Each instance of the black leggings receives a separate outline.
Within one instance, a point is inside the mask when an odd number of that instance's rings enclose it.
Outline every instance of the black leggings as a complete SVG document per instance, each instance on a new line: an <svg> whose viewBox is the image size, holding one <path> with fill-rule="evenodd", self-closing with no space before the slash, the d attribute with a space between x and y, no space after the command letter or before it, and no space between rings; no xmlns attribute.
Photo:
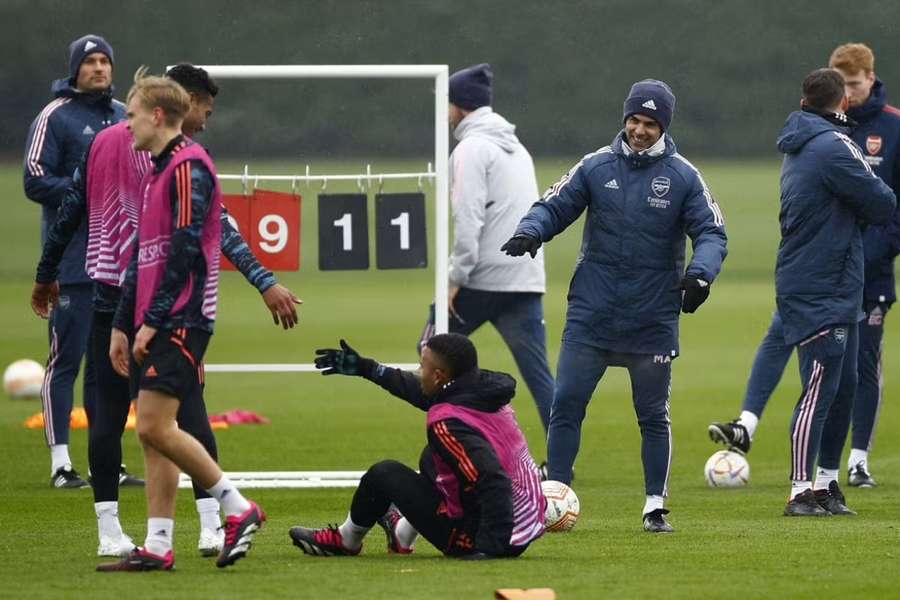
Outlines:
<svg viewBox="0 0 900 600"><path fill-rule="evenodd" d="M474 544L478 528L478 520L470 518L453 519L447 516L442 495L428 478L403 464L392 460L385 460L374 465L365 473L353 497L350 514L354 524L365 527L372 527L380 517L386 513L392 503L419 533L444 554L450 556L460 556L476 552ZM526 546L509 546L507 556L517 556L525 550Z"/></svg>
<svg viewBox="0 0 900 600"><path fill-rule="evenodd" d="M109 348L113 313L94 312L91 335L91 350L93 354L97 380L97 401L89 433L89 461L95 502L118 501L119 472L122 460L121 438L124 432L131 401L131 396L128 379L118 375L113 368L109 356ZM218 459L216 441L209 423L201 386L198 398L193 398L186 402L181 402L177 416L179 427L199 440L214 460ZM198 499L210 497L208 493L194 483L194 496Z"/></svg>

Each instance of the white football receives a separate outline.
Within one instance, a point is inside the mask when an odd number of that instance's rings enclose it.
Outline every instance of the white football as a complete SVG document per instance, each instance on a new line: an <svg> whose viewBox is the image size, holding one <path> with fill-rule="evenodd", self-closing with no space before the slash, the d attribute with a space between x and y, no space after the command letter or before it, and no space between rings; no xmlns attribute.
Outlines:
<svg viewBox="0 0 900 600"><path fill-rule="evenodd" d="M543 481L541 485L543 493L547 501L547 505L545 513L545 527L547 531L562 532L571 530L575 525L580 512L580 502L574 491L566 484L556 481Z"/></svg>
<svg viewBox="0 0 900 600"><path fill-rule="evenodd" d="M10 364L5 370L3 378L4 391L12 398L39 397L44 377L44 369L38 362L28 359L20 359Z"/></svg>
<svg viewBox="0 0 900 600"><path fill-rule="evenodd" d="M744 456L736 452L725 450L714 453L708 460L704 468L705 479L710 487L717 487L732 488L745 486L749 480L750 472L750 465Z"/></svg>

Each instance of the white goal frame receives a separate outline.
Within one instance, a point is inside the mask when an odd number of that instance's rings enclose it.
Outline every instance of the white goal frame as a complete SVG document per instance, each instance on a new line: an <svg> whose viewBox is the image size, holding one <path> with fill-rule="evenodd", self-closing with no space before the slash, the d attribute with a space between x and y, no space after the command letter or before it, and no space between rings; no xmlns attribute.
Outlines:
<svg viewBox="0 0 900 600"><path fill-rule="evenodd" d="M379 174L373 175L367 166L367 180L370 186L373 179L429 179L435 182L435 331L442 334L448 331L449 207L448 65L201 65L211 76L218 79L271 79L338 78L349 79L380 78L423 79L433 81L435 102L434 121L435 134L434 159L435 169L423 173ZM355 487L363 473L358 471L282 471L278 472L237 472L228 474L237 486L243 488L332 488ZM317 372L313 364L207 364L205 372ZM360 182L362 176L333 175L311 176L307 165L305 176L275 176L255 175L251 178L256 182L268 180L297 181L355 179ZM246 167L242 175L221 175L222 180L242 179L245 186L249 176ZM185 488L192 486L190 480L183 475L178 487ZM405 369L416 369L418 364L397 364L392 366Z"/></svg>

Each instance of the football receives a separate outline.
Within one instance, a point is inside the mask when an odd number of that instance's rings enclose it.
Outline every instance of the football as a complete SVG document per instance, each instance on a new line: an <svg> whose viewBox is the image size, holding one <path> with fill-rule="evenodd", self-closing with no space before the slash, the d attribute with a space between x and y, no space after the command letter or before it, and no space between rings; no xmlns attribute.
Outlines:
<svg viewBox="0 0 900 600"><path fill-rule="evenodd" d="M541 484L543 493L548 502L545 513L545 527L547 531L562 532L571 530L575 525L580 512L580 502L574 491L566 484L556 481L545 481Z"/></svg>
<svg viewBox="0 0 900 600"><path fill-rule="evenodd" d="M10 364L4 372L3 383L6 394L12 398L20 398L39 397L44 377L44 369L38 362L28 359L20 359Z"/></svg>
<svg viewBox="0 0 900 600"><path fill-rule="evenodd" d="M737 452L723 450L715 453L708 459L704 468L705 477L709 486L714 487L733 488L745 486L749 480L750 472L749 464L745 457Z"/></svg>

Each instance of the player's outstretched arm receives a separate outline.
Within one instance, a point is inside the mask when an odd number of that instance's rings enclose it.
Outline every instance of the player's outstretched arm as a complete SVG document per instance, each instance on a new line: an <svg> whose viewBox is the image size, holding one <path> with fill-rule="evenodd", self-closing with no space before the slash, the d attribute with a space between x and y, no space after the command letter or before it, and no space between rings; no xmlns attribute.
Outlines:
<svg viewBox="0 0 900 600"><path fill-rule="evenodd" d="M385 366L372 359L360 356L345 340L340 339L340 348L316 349L315 367L321 370L324 376L338 374L362 377L376 383L392 394L423 410L427 410L427 401L423 394L419 378L413 373Z"/></svg>
<svg viewBox="0 0 900 600"><path fill-rule="evenodd" d="M271 313L276 326L280 324L286 329L292 328L298 323L299 319L296 306L303 302L285 286L278 284L272 272L261 265L238 230L233 227L223 206L221 218L222 230L221 248L223 254L261 294L264 302Z"/></svg>

